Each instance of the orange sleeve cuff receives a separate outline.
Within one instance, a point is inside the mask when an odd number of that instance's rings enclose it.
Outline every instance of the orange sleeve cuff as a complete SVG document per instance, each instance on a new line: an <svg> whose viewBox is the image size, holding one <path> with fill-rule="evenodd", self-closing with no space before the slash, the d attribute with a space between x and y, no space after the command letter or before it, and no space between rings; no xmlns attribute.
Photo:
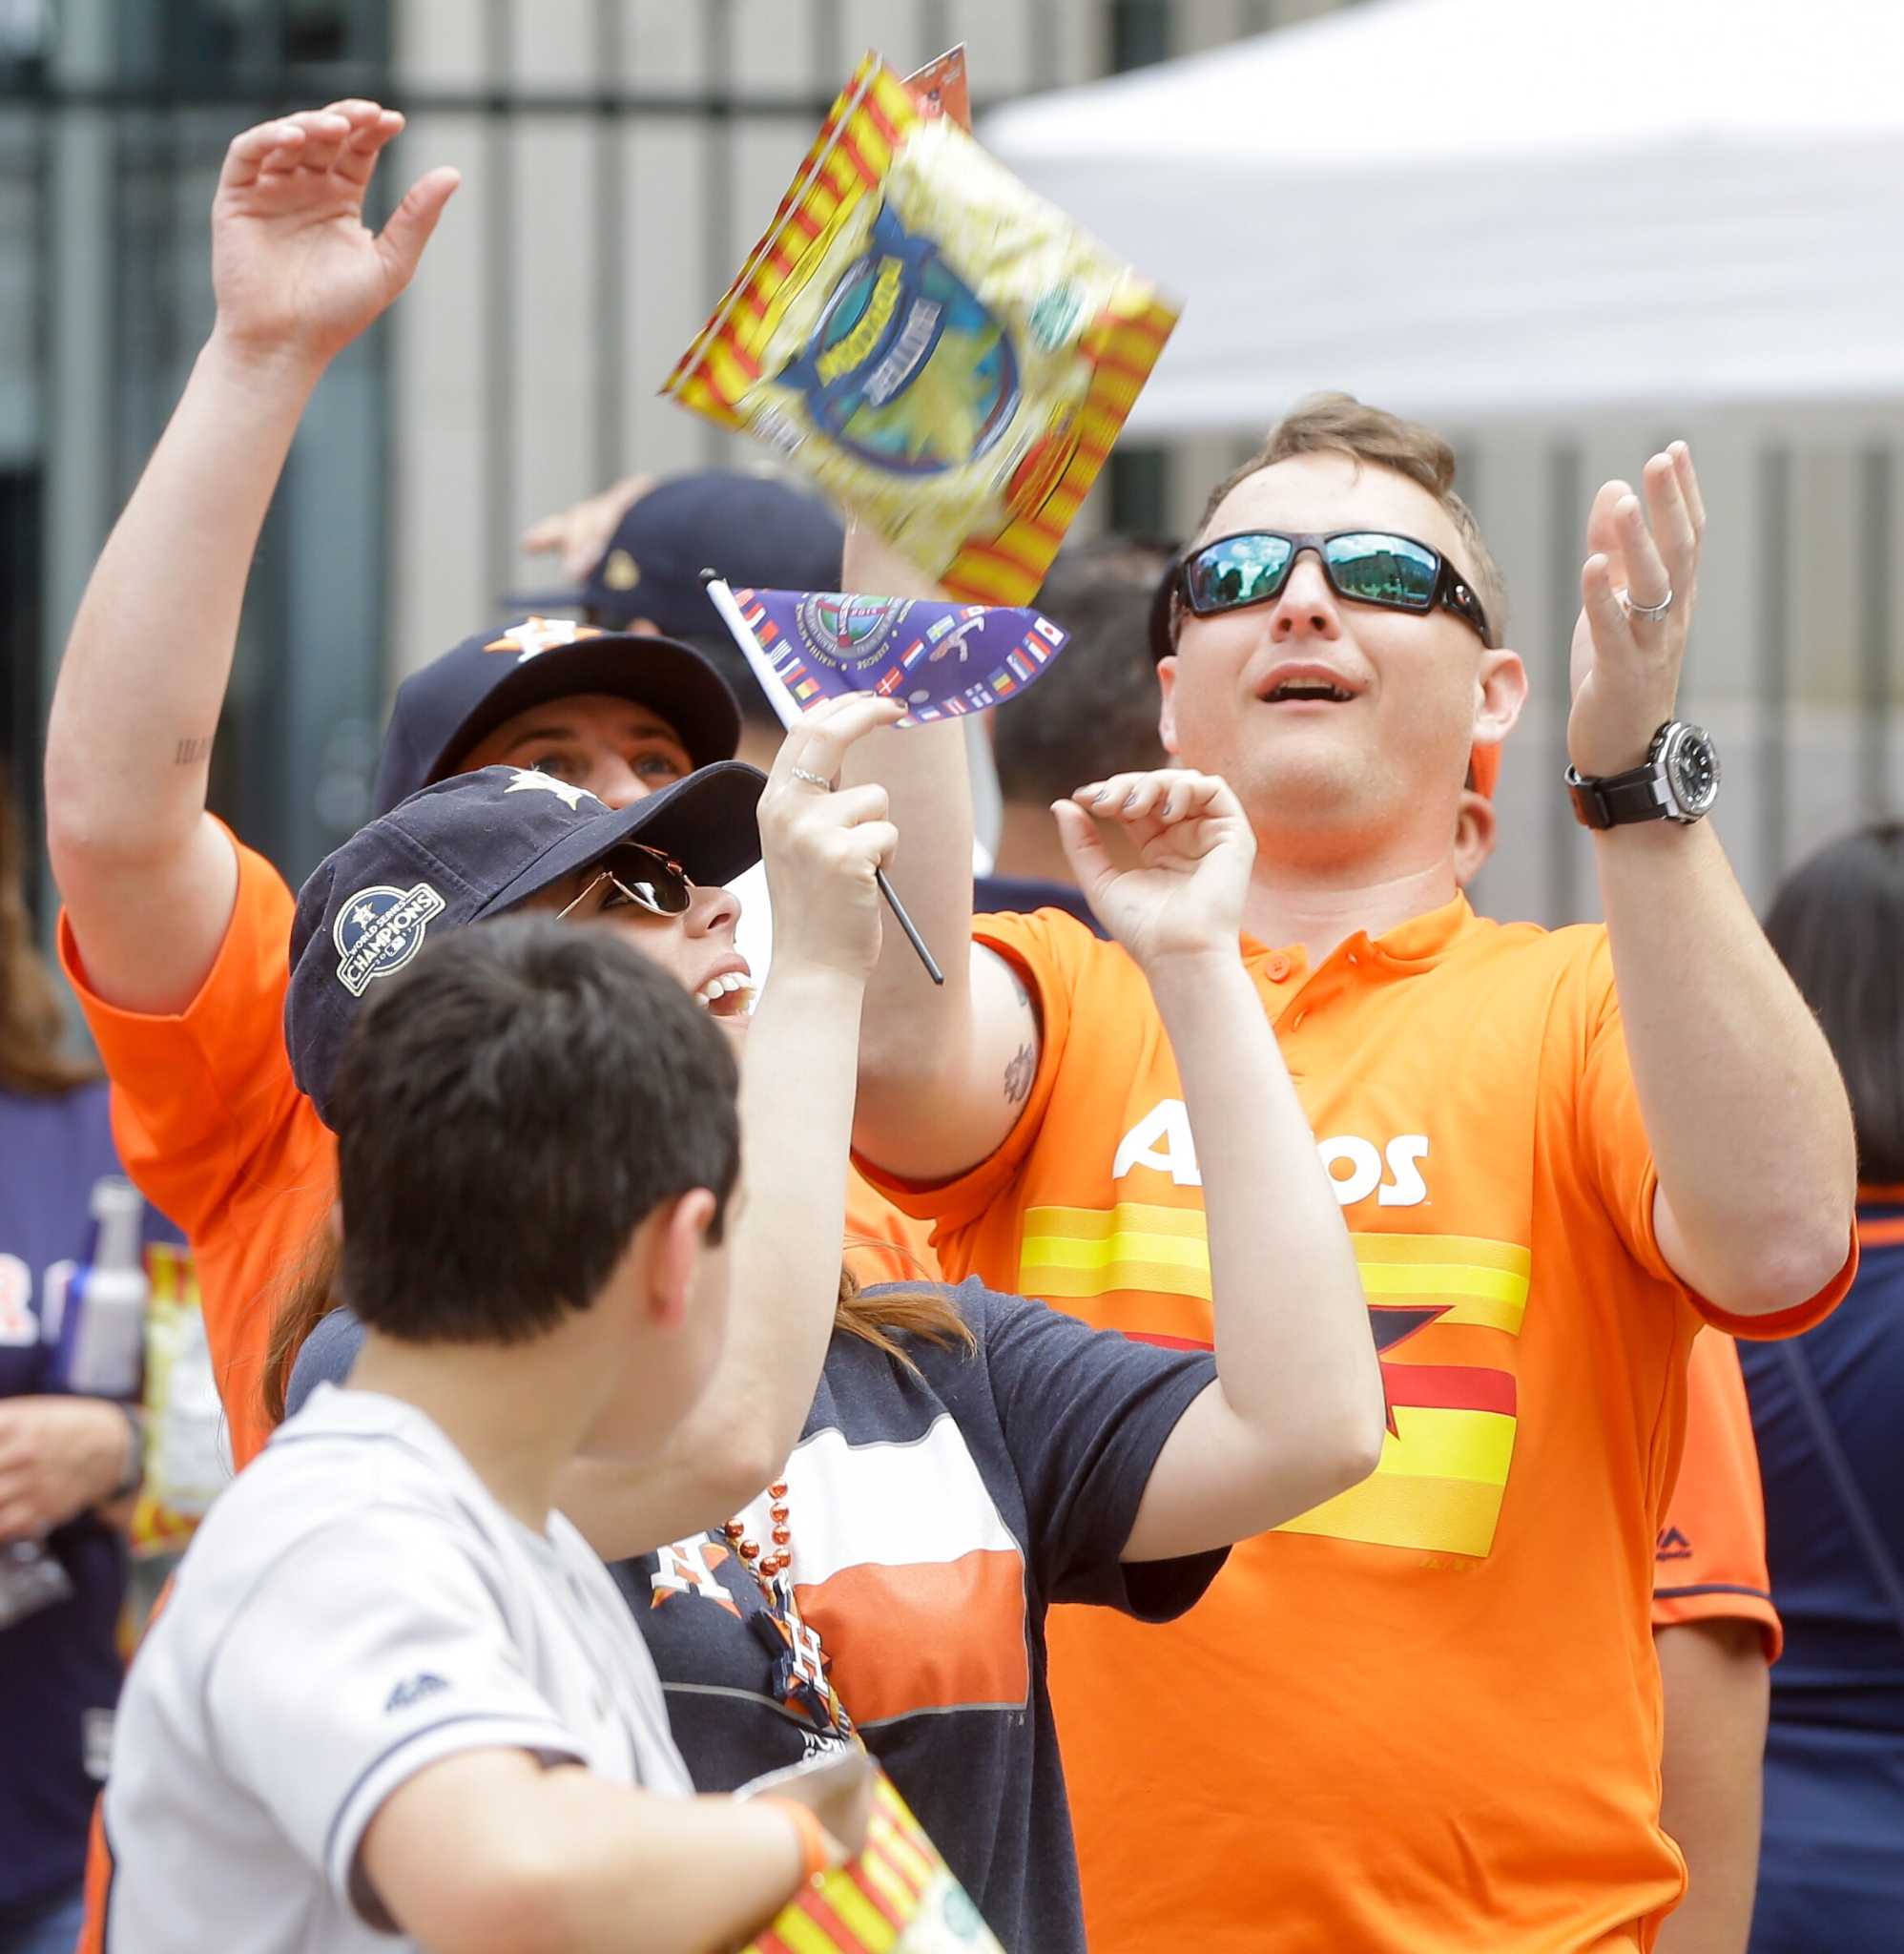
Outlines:
<svg viewBox="0 0 1904 1954"><path fill-rule="evenodd" d="M1782 1310L1762 1314L1733 1314L1722 1310L1702 1296L1692 1298L1703 1320L1721 1332L1745 1341L1776 1341L1801 1334L1822 1321L1847 1294L1858 1270L1859 1243L1855 1224L1851 1233L1846 1259L1832 1279L1810 1299Z"/></svg>
<svg viewBox="0 0 1904 1954"><path fill-rule="evenodd" d="M1651 1621L1654 1632L1719 1620L1738 1620L1753 1623L1761 1629L1768 1665L1777 1662L1783 1651L1783 1626L1769 1593L1744 1586L1722 1583L1695 1583L1683 1588L1655 1589Z"/></svg>

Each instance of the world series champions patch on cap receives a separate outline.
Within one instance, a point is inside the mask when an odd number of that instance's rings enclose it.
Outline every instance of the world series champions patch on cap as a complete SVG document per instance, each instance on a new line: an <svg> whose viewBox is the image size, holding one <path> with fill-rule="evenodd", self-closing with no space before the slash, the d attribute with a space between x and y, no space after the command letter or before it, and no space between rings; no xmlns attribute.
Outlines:
<svg viewBox="0 0 1904 1954"><path fill-rule="evenodd" d="M362 889L347 900L334 925L334 941L340 955L337 977L354 997L362 997L368 985L379 977L389 975L406 966L422 947L429 920L443 913L446 905L435 889L421 882L407 890L381 884Z"/></svg>
<svg viewBox="0 0 1904 1954"><path fill-rule="evenodd" d="M695 411L756 434L869 522L960 598L1010 605L1031 598L1174 326L1178 310L1149 282L1019 182L950 117L924 118L900 76L869 53L835 105L767 233L661 389Z"/></svg>
<svg viewBox="0 0 1904 1954"><path fill-rule="evenodd" d="M749 764L725 759L613 810L583 787L531 768L487 766L429 785L361 829L321 863L300 890L292 926L284 1036L295 1080L328 1124L331 1089L342 1046L371 987L409 966L429 936L481 923L567 885L617 849L636 841L676 862L693 884L725 884L758 861L760 848L755 809L766 777Z"/></svg>

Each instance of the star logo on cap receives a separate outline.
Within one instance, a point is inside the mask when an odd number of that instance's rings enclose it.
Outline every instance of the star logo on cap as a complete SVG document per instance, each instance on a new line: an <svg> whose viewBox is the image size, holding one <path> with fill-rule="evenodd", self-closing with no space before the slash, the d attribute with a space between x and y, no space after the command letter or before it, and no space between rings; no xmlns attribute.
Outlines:
<svg viewBox="0 0 1904 1954"><path fill-rule="evenodd" d="M545 652L605 634L599 628L564 619L547 619L537 616L530 616L512 626L496 639L484 645L485 652L515 652L519 663L526 662Z"/></svg>
<svg viewBox="0 0 1904 1954"><path fill-rule="evenodd" d="M570 810L579 811L579 801L585 796L593 801L598 798L581 785L565 781L535 769L517 769L505 794L522 791L541 791L552 794L564 801Z"/></svg>

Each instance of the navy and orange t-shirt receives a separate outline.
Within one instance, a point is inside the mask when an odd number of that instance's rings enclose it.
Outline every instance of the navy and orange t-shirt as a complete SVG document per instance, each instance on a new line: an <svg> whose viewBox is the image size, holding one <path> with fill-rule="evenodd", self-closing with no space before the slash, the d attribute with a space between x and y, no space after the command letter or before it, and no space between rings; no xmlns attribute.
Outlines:
<svg viewBox="0 0 1904 1954"><path fill-rule="evenodd" d="M1778 1320L1740 1324L1687 1293L1654 1236L1655 1173L1640 1118L1604 930L1488 924L1459 899L1373 940L1358 933L1312 968L1303 950L1242 946L1352 1231L1386 1382L1391 1424L1377 1470L1364 1483L1235 1550L1209 1595L1180 1623L1141 1627L1094 1611L1060 1611L1051 1621L1052 1673L1092 1946L1108 1950L1409 1949L1637 1947L1683 1887L1683 1861L1658 1826L1661 1692L1649 1626L1655 1538L1685 1433L1687 1352L1702 1320L1761 1335L1793 1331L1824 1314L1849 1278ZM1137 966L1065 916L982 917L975 933L1013 964L1033 990L1044 1026L1040 1066L1019 1126L997 1154L951 1184L923 1190L884 1181L908 1212L933 1218L942 1265L1150 1341L1197 1346L1211 1341L1210 1274L1197 1153L1169 1042Z"/></svg>

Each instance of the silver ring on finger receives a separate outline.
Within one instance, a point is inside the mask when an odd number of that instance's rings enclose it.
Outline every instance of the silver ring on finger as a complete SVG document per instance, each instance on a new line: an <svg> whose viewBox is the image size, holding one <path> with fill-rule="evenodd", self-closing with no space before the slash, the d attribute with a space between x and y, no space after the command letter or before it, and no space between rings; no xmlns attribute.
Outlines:
<svg viewBox="0 0 1904 1954"><path fill-rule="evenodd" d="M1622 590L1621 600L1629 616L1644 619L1649 622L1657 622L1665 617L1671 608L1675 594L1669 587L1664 597L1657 604L1644 605L1632 599L1629 592Z"/></svg>
<svg viewBox="0 0 1904 1954"><path fill-rule="evenodd" d="M792 777L815 786L825 792L833 792L833 783L825 777L810 769L796 765L789 770Z"/></svg>

